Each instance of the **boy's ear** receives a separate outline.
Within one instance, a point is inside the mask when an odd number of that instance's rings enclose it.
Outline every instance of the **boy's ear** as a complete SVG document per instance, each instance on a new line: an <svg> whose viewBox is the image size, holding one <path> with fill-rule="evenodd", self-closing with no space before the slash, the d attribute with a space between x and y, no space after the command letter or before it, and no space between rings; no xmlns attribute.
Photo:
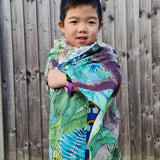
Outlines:
<svg viewBox="0 0 160 160"><path fill-rule="evenodd" d="M100 31L100 29L101 29L103 25L103 21L101 21L101 24L100 22L98 30Z"/></svg>
<svg viewBox="0 0 160 160"><path fill-rule="evenodd" d="M63 34L64 32L64 26L62 22L63 21L58 21L58 25L60 29L62 32Z"/></svg>

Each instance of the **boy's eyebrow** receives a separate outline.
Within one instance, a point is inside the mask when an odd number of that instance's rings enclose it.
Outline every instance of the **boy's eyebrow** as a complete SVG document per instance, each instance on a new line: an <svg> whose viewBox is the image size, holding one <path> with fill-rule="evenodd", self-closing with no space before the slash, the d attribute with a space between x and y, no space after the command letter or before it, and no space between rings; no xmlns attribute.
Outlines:
<svg viewBox="0 0 160 160"><path fill-rule="evenodd" d="M93 19L97 20L98 18L95 16L86 17L89 19ZM71 17L67 18L69 19L78 18L80 17L73 16Z"/></svg>
<svg viewBox="0 0 160 160"><path fill-rule="evenodd" d="M90 19L96 19L97 21L98 17L94 16L88 17Z"/></svg>
<svg viewBox="0 0 160 160"><path fill-rule="evenodd" d="M73 16L68 18L69 19L78 18L74 16Z"/></svg>

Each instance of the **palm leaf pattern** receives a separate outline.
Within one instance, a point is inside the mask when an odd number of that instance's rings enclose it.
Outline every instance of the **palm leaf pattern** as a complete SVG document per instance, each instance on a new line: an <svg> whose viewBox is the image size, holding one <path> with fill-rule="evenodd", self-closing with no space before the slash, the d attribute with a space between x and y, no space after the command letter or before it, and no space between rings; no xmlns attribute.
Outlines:
<svg viewBox="0 0 160 160"><path fill-rule="evenodd" d="M62 158L65 160L84 160L85 158L85 151L86 147L85 149L86 143L86 135L87 131L86 128L84 128L80 130L79 129L75 129L72 133L65 135L63 135L60 141L60 146L62 153Z"/></svg>

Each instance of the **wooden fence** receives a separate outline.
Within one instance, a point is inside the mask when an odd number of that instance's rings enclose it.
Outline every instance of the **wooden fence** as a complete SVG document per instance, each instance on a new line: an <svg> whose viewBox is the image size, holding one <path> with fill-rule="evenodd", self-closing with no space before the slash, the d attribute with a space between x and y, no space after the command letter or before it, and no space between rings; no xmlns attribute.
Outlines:
<svg viewBox="0 0 160 160"><path fill-rule="evenodd" d="M46 57L50 49L53 45L53 37L61 35L57 26L57 22L59 15L59 6L60 0L0 0L0 42L1 72L0 81L2 88L2 92L0 87L0 160L47 160L48 154L48 127L49 101L46 92L44 78L44 72ZM103 15L104 25L100 37L104 42L109 44L115 48L119 56L122 73L122 82L121 89L117 97L116 102L121 114L120 132L120 136L119 140L122 153L122 160L160 160L160 67L160 0L102 0L103 8Z"/></svg>

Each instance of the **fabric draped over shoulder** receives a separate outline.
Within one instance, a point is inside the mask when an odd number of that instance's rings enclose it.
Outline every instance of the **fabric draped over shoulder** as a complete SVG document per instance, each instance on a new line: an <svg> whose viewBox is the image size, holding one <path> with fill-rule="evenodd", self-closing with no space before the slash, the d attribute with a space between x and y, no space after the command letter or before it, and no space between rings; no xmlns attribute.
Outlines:
<svg viewBox="0 0 160 160"><path fill-rule="evenodd" d="M117 139L110 130L104 128L103 120L106 113L109 107L112 106L113 110L114 110L113 100L117 94L120 87L121 79L120 67L118 61L117 55L113 48L108 45L101 43L97 41L92 45L79 48L72 48L62 41L58 39L56 47L50 51L47 62L45 73L47 75L50 63L52 60L52 64L55 68L64 72L71 78L73 84L78 88L80 92L75 92L74 96L70 96L70 93L63 88L57 89L50 89L47 85L47 90L51 103L50 115L49 128L49 138L50 148L61 155L60 151L63 144L63 139L65 135L75 132L77 129L81 130L86 127L88 108L88 102L90 101L96 104L100 109L100 111L94 123L89 139L88 146L90 153L90 159L93 159L97 152L100 147L105 144L108 144L108 149L112 157L112 146L118 147L118 143ZM82 137L82 144L85 144ZM52 158L54 153L52 151L52 155L50 155ZM80 150L84 151L83 146ZM78 159L84 159L82 157Z"/></svg>

